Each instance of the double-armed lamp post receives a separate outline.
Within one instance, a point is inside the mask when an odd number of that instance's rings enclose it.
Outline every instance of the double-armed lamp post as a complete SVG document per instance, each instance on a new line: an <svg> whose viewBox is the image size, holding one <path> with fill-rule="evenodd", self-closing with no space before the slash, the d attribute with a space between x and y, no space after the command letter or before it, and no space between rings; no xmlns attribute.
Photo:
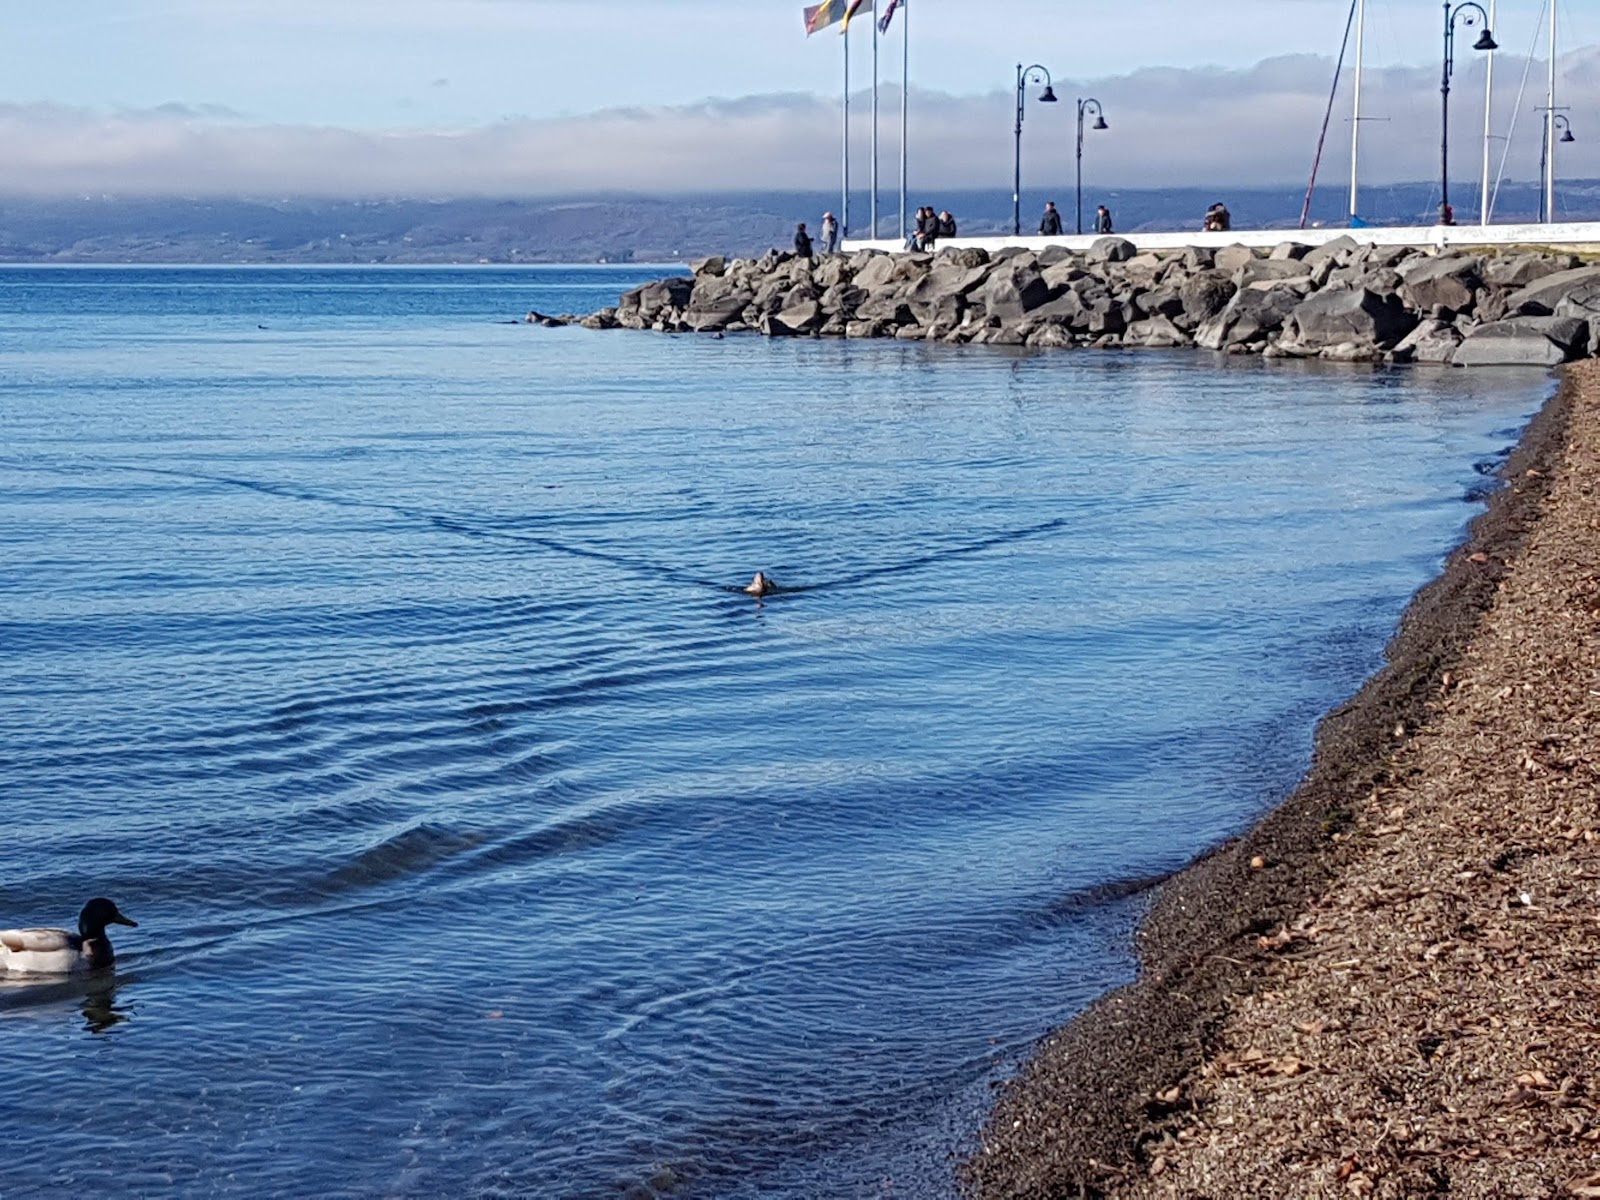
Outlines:
<svg viewBox="0 0 1600 1200"><path fill-rule="evenodd" d="M1484 8L1473 0L1466 0L1452 6L1449 0L1444 1L1444 51L1441 89L1442 103L1441 178L1440 222L1453 221L1453 213L1449 201L1449 105L1450 83L1454 67L1454 49L1455 31L1458 20L1469 27L1480 17L1483 23L1483 30L1472 48L1479 51L1491 51L1499 49L1490 29L1488 15Z"/></svg>
<svg viewBox="0 0 1600 1200"><path fill-rule="evenodd" d="M1057 99L1054 93L1050 73L1045 67L1037 64L1025 68L1018 63L1016 77L1016 97L1014 175L1014 209L1013 236L1021 236L1021 207L1020 203L1021 181L1020 165L1022 132L1027 84L1044 83L1044 90L1039 98L1042 103L1055 103Z"/></svg>
<svg viewBox="0 0 1600 1200"><path fill-rule="evenodd" d="M1083 231L1082 166L1086 113L1093 112L1095 119L1092 128L1098 131L1107 130L1109 126L1105 119L1101 104L1097 99L1091 98L1086 99L1080 98L1077 102L1076 167L1076 232L1081 235Z"/></svg>

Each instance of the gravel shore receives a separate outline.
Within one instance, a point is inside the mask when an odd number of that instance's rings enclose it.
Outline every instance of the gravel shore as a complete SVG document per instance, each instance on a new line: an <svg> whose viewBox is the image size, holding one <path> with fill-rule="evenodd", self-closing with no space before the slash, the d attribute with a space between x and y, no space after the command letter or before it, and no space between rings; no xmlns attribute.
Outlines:
<svg viewBox="0 0 1600 1200"><path fill-rule="evenodd" d="M1002 1096L964 1180L981 1197L1600 1197L1600 363L1567 367L1560 392L1529 428L1506 470L1507 483L1439 579L1415 599L1390 650L1390 665L1321 726L1312 772L1288 802L1238 842L1197 863L1163 887L1141 932L1142 977L1048 1039Z"/></svg>

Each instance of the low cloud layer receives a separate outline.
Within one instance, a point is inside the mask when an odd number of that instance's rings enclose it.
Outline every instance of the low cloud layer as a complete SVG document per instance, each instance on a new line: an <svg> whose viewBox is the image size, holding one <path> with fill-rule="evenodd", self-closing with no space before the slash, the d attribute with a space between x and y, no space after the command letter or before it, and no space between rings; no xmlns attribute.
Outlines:
<svg viewBox="0 0 1600 1200"><path fill-rule="evenodd" d="M0 106L1 191L42 195L548 195L703 192L709 190L825 190L838 182L840 110L837 97L779 94L663 108L626 108L560 119L518 120L458 131L374 131L248 123L225 110L200 104L169 104L153 110L110 114L52 106ZM1024 134L1024 171L1033 185L1065 184L1073 172L1076 95L1102 101L1112 129L1087 135L1085 167L1103 187L1269 185L1305 180L1327 103L1333 63L1298 55L1268 60L1244 71L1153 69L1088 82L1057 81L1061 104L1042 105L1031 88ZM911 173L917 188L1010 189L1014 94L956 96L912 90ZM1362 176L1370 184L1432 178L1438 172L1438 68L1398 68L1367 74ZM1560 146L1563 177L1600 177L1600 117L1587 129L1584 115L1600 112L1600 46L1563 56L1561 104L1570 105L1577 142ZM1482 157L1482 59L1459 69L1452 94L1454 179L1476 179ZM1535 63L1510 142L1507 177L1525 180L1537 176L1543 69ZM1331 184L1348 176L1348 83L1336 105L1322 177ZM880 92L882 178L898 178L899 94L890 86ZM1498 66L1496 130L1504 134L1526 64L1502 54ZM868 167L868 93L855 98L855 170L864 184Z"/></svg>

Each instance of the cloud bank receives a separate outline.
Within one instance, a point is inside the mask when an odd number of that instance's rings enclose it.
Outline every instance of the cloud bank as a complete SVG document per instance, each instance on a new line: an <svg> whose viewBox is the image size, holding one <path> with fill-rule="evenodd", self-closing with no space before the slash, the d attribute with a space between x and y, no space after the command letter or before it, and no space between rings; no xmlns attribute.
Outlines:
<svg viewBox="0 0 1600 1200"><path fill-rule="evenodd" d="M149 110L108 113L51 105L0 106L1 192L38 195L533 196L829 189L838 178L840 109L837 97L774 94L659 108L620 108L572 117L512 120L461 130L366 130L252 123L214 105L173 103ZM1030 95L1024 133L1024 172L1032 185L1062 185L1073 177L1076 95L1102 101L1112 129L1087 135L1085 168L1102 187L1273 185L1305 180L1327 103L1333 63L1316 56L1271 58L1245 70L1155 68L1090 81L1056 81L1063 103L1046 106ZM1014 94L960 96L912 89L911 174L917 188L1010 188ZM1370 184L1430 178L1437 173L1439 102L1437 68L1396 68L1367 73L1362 176ZM1569 105L1578 142L1560 146L1563 177L1600 177L1600 119L1585 129L1584 114L1600 112L1600 46L1562 56L1561 104ZM1533 63L1529 93L1515 104L1524 62L1500 55L1495 126L1503 135L1515 108L1521 114L1508 143L1508 178L1537 176L1542 67ZM1455 178L1475 179L1481 159L1483 87L1481 59L1458 69L1452 94ZM1348 83L1335 106L1323 176L1329 183L1348 176ZM881 171L886 182L898 172L899 93L890 86L881 92ZM853 169L863 183L868 169L868 93L854 99Z"/></svg>

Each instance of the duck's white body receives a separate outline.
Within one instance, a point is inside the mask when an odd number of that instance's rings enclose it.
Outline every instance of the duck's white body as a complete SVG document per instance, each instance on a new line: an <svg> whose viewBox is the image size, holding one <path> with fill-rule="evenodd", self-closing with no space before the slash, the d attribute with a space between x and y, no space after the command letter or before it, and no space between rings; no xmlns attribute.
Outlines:
<svg viewBox="0 0 1600 1200"><path fill-rule="evenodd" d="M95 942L86 943L81 937L64 929L23 929L0 931L0 970L17 973L58 975L89 971L98 968ZM98 945L105 945L104 939L98 939Z"/></svg>
<svg viewBox="0 0 1600 1200"><path fill-rule="evenodd" d="M114 952L106 932L106 926L111 923L136 926L135 922L123 916L109 900L97 899L86 906L80 917L78 934L65 929L43 928L0 930L0 972L12 974L50 975L67 975L87 972L110 966L114 961Z"/></svg>

